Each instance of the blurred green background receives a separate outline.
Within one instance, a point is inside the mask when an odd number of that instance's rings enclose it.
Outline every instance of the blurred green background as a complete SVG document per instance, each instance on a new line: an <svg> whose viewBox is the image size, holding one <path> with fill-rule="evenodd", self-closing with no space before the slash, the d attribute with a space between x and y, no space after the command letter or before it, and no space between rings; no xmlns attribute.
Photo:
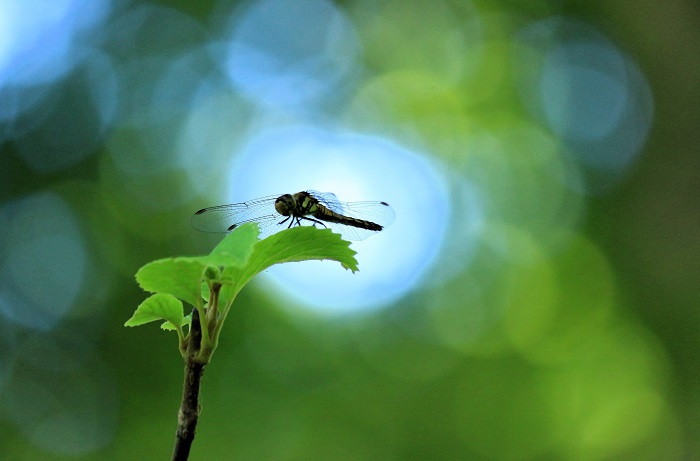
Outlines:
<svg viewBox="0 0 700 461"><path fill-rule="evenodd" d="M694 2L473 1L261 0L247 2L0 0L0 460L167 459L171 453L182 384L182 364L174 334L151 326L130 329L122 326L145 296L132 277L140 266L156 258L207 253L221 236L198 233L189 226L190 214L203 206L256 197L257 191L243 181L276 183L280 175L299 183L318 181L312 167L289 171L323 162L340 189L394 204L397 220L373 246L355 247L365 259L357 276L346 273L324 285L327 305L275 285L285 274L246 287L232 309L218 350L203 379L201 415L192 460L700 460L700 237L700 7ZM305 276L308 267L303 262L284 269ZM367 281L362 292L350 280Z"/></svg>

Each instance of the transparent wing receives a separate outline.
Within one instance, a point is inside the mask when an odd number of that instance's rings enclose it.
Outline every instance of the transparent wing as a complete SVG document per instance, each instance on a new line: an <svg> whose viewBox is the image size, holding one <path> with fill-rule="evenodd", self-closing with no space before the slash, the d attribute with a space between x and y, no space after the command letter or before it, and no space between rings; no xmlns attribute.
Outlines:
<svg viewBox="0 0 700 461"><path fill-rule="evenodd" d="M311 190L306 191L320 202L324 206L334 212L346 217L367 221L376 224L385 228L394 222L395 216L393 209L385 202L373 201L351 202L345 202L339 201L334 193L326 193ZM346 238L352 240L363 240L372 235L376 234L379 230L372 230L354 226L349 223L336 223L324 222L325 225Z"/></svg>
<svg viewBox="0 0 700 461"><path fill-rule="evenodd" d="M260 229L260 239L264 238L277 232L295 225L312 225L322 227L314 221L305 219L298 220L280 215L275 209L275 200L283 194L277 194L239 203L216 206L202 209L197 212L192 216L191 223L194 228L204 232L225 233L248 222L256 222ZM333 193L323 193L315 191L307 191L323 205L334 212L346 217L371 222L385 228L393 222L395 214L392 208L385 202L340 202ZM363 240L379 231L353 226L349 219L347 223L335 223L324 221L323 225L342 235L345 239L354 240Z"/></svg>
<svg viewBox="0 0 700 461"><path fill-rule="evenodd" d="M275 210L274 204L279 195L274 195L239 203L223 205L205 208L197 212L192 216L191 223L194 228L204 232L223 233L230 232L235 228L249 222L257 222L261 231L261 239L279 230L286 228L288 222L283 225L277 224L285 218Z"/></svg>

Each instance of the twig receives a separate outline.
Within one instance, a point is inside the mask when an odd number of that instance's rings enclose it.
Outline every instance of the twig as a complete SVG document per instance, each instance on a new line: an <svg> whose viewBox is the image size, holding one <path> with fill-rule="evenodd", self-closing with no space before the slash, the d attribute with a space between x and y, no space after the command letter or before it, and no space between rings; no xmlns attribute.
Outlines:
<svg viewBox="0 0 700 461"><path fill-rule="evenodd" d="M178 414L178 424L172 461L187 461L194 437L200 409L198 402L201 380L206 363L201 363L198 359L201 346L202 332L198 309L193 309L192 317L185 359L185 365L182 402Z"/></svg>

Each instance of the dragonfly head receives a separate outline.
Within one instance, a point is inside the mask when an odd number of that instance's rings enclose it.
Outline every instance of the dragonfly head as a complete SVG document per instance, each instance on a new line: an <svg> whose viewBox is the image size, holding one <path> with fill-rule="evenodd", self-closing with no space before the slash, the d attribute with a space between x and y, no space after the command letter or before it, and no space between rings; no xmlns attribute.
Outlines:
<svg viewBox="0 0 700 461"><path fill-rule="evenodd" d="M275 202L275 208L277 212L284 216L289 216L293 213L296 208L296 203L294 197L290 194L284 194L277 198Z"/></svg>

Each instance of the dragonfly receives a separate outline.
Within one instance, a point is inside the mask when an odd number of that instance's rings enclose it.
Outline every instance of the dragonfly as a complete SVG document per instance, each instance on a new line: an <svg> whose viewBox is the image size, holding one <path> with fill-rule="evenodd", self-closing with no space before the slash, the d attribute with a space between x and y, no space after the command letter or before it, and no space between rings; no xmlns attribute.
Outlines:
<svg viewBox="0 0 700 461"><path fill-rule="evenodd" d="M304 225L330 229L348 239L357 241L362 240L383 230L395 220L395 213L389 204L382 201L340 202L334 194L308 190L292 194L272 195L244 202L210 207L199 210L192 217L191 221L194 228L205 232L224 233L232 231L244 224L254 222L259 226L261 239L285 229Z"/></svg>

